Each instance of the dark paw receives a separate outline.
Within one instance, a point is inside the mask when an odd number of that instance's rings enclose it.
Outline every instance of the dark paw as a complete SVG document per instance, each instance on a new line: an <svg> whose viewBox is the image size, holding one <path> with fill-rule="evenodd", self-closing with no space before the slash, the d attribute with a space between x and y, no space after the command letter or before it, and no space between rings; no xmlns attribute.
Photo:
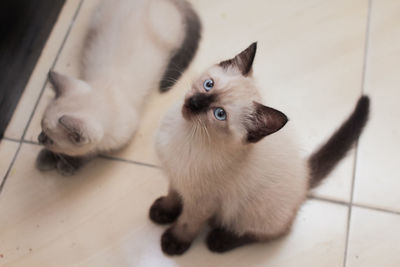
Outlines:
<svg viewBox="0 0 400 267"><path fill-rule="evenodd" d="M56 155L52 152L46 149L42 149L39 153L35 162L36 168L42 171L46 171L54 169L58 166L57 165L58 160Z"/></svg>
<svg viewBox="0 0 400 267"><path fill-rule="evenodd" d="M89 157L74 157L61 154L58 154L57 171L62 175L66 176L70 176L76 173L76 171L90 159Z"/></svg>
<svg viewBox="0 0 400 267"><path fill-rule="evenodd" d="M57 172L62 175L65 176L71 176L75 174L78 168L63 161L58 161L57 164Z"/></svg>
<svg viewBox="0 0 400 267"><path fill-rule="evenodd" d="M192 242L184 242L179 240L174 236L172 232L172 228L169 228L169 229L165 231L161 238L161 243L162 251L167 254L170 255L180 255L184 253L190 246Z"/></svg>
<svg viewBox="0 0 400 267"><path fill-rule="evenodd" d="M243 236L238 236L233 233L220 228L216 228L209 233L206 243L210 251L221 253L226 252L233 249L250 243L255 242L255 239L247 235Z"/></svg>
<svg viewBox="0 0 400 267"><path fill-rule="evenodd" d="M149 216L152 221L159 224L168 224L173 222L177 219L181 212L181 205L177 205L177 206L171 209L167 209L163 208L162 202L165 198L166 197L161 197L157 199L156 199L152 205L149 212Z"/></svg>

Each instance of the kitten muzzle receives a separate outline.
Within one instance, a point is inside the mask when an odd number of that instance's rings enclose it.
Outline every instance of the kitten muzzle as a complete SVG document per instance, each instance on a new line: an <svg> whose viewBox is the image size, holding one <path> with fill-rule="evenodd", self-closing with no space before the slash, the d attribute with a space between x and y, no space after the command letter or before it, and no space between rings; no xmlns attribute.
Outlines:
<svg viewBox="0 0 400 267"><path fill-rule="evenodd" d="M184 106L190 111L195 114L197 113L206 112L209 108L211 104L215 101L215 95L202 93L198 93L185 100Z"/></svg>
<svg viewBox="0 0 400 267"><path fill-rule="evenodd" d="M43 131L39 134L38 139L39 144L44 145L49 145L53 144L52 138L48 137Z"/></svg>

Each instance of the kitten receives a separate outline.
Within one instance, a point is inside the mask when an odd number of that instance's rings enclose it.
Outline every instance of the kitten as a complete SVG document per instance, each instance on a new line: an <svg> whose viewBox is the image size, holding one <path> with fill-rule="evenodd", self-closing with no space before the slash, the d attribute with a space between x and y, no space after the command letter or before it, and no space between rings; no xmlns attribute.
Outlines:
<svg viewBox="0 0 400 267"><path fill-rule="evenodd" d="M95 14L84 46L81 79L74 78L54 72L49 72L49 79L55 89L56 97L48 106L41 121L42 131L38 138L40 144L47 148L39 153L36 166L42 170L56 168L64 175L72 174L86 159L100 153L115 150L127 144L137 129L144 100L152 88L159 86L161 92L167 91L186 69L194 56L200 39L201 25L199 18L189 3L183 0L124 0L110 1L106 0L101 3Z"/></svg>
<svg viewBox="0 0 400 267"><path fill-rule="evenodd" d="M331 138L307 161L301 158L294 134L283 128L289 119L281 111L262 105L260 95L252 77L252 65L256 51L256 43L254 43L232 59L224 61L210 68L200 76L186 96L183 103L171 109L162 122L156 138L156 148L162 167L170 182L168 195L157 199L150 208L149 216L155 222L160 224L175 223L162 235L161 242L162 250L166 253L172 255L182 254L189 248L191 243L206 223L210 224L212 229L207 238L208 249L215 252L224 252L251 242L266 241L278 238L288 232L300 206L306 198L309 189L317 185L335 166L358 139L367 120L369 109L369 99L365 95L360 99L354 112Z"/></svg>

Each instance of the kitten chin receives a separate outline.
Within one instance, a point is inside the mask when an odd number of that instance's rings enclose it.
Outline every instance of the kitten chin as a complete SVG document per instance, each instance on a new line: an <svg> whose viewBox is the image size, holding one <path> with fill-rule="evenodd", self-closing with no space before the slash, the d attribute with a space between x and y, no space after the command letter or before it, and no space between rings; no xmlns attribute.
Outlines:
<svg viewBox="0 0 400 267"><path fill-rule="evenodd" d="M315 185L328 175L359 137L367 121L369 110L369 102L367 97L361 98L352 114L324 145L315 152L308 161L303 159L293 131L284 125L289 121L285 114L275 109L262 105L257 88L252 81L252 67L257 47L255 42L235 57L213 66L207 70L193 83L192 90L186 95L183 106L175 106L166 114L157 133L155 147L162 167L169 181L169 191L167 196L157 199L151 207L149 217L156 223L173 223L162 236L161 247L165 254L180 255L190 248L191 243L206 224L210 224L211 229L206 242L211 251L221 253L250 243L274 240L288 233L300 206L306 198L309 188Z"/></svg>
<svg viewBox="0 0 400 267"><path fill-rule="evenodd" d="M55 93L55 99L48 104L42 119L42 132L39 136L39 142L54 154L58 154L57 159L91 157L101 153L117 150L127 144L136 131L141 115L143 103L155 84L159 83L160 93L170 89L189 65L196 52L200 38L201 26L199 18L189 3L183 0L150 1L134 0L118 0L114 1L102 1L93 16L91 24L88 30L81 56L82 60L81 80L52 71L48 75ZM38 155L38 168L47 170L51 165L49 153ZM58 164L65 174L73 173L79 166L58 161Z"/></svg>

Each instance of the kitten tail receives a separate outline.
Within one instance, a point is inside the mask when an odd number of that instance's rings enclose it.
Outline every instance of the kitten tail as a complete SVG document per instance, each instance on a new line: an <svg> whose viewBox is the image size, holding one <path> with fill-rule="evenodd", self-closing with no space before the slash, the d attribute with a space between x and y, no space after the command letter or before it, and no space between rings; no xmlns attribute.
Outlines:
<svg viewBox="0 0 400 267"><path fill-rule="evenodd" d="M369 100L368 96L362 96L358 101L357 105L352 114L330 138L330 139L315 152L311 156L308 163L311 170L310 184L310 188L317 186L334 168L352 147L356 143L362 132L365 125L366 125L369 115Z"/></svg>
<svg viewBox="0 0 400 267"><path fill-rule="evenodd" d="M175 0L174 2L180 11L184 14L185 24L185 36L183 41L180 47L175 51L172 54L166 69L160 82L160 88L159 86L161 92L166 92L172 87L189 65L196 53L201 36L201 32L202 28L200 20L197 14L189 3L185 1Z"/></svg>

